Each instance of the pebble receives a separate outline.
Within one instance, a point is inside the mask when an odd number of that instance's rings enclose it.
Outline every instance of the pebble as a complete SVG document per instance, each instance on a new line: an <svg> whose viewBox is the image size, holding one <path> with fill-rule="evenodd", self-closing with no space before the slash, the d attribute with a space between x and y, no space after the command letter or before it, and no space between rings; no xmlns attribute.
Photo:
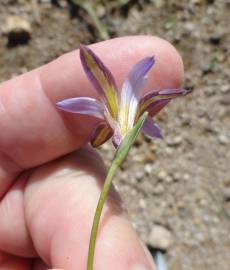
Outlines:
<svg viewBox="0 0 230 270"><path fill-rule="evenodd" d="M162 195L160 194L164 193L165 190L164 185L160 184L158 184L153 188L153 192L151 192L155 195Z"/></svg>
<svg viewBox="0 0 230 270"><path fill-rule="evenodd" d="M187 31L190 35L193 31L194 33L195 27L194 23L190 22L186 22L188 23L185 23L184 27L186 31Z"/></svg>
<svg viewBox="0 0 230 270"><path fill-rule="evenodd" d="M188 181L192 178L191 177L190 175L186 173L186 174L183 175L183 179L184 181Z"/></svg>
<svg viewBox="0 0 230 270"><path fill-rule="evenodd" d="M170 249L168 248L172 245L173 239L172 233L169 230L162 226L158 225L154 225L147 241L150 246L156 249L165 250Z"/></svg>
<svg viewBox="0 0 230 270"><path fill-rule="evenodd" d="M173 155L174 151L171 147L165 147L164 152L167 156L169 156Z"/></svg>
<svg viewBox="0 0 230 270"><path fill-rule="evenodd" d="M30 39L32 30L31 25L29 21L21 17L17 16L9 16L6 21L6 23L4 27L3 32L8 38L8 45L11 46L15 46L21 44L26 44L29 40Z"/></svg>
<svg viewBox="0 0 230 270"><path fill-rule="evenodd" d="M167 143L168 146L173 146L171 147L178 146L182 143L183 139L181 136L176 136L172 138L168 138Z"/></svg>
<svg viewBox="0 0 230 270"><path fill-rule="evenodd" d="M160 171L159 172L157 176L159 180L164 180L168 175L166 171L162 170Z"/></svg>
<svg viewBox="0 0 230 270"><path fill-rule="evenodd" d="M191 123L191 119L189 115L185 113L184 113L180 115L181 123L183 126L189 126Z"/></svg>
<svg viewBox="0 0 230 270"><path fill-rule="evenodd" d="M140 170L135 173L135 177L137 181L140 181L144 179L145 175L143 170Z"/></svg>
<svg viewBox="0 0 230 270"><path fill-rule="evenodd" d="M180 181L182 178L182 174L179 172L174 172L172 176L174 181Z"/></svg>
<svg viewBox="0 0 230 270"><path fill-rule="evenodd" d="M222 85L220 88L221 92L224 93L230 92L230 85L226 84L227 85Z"/></svg>
<svg viewBox="0 0 230 270"><path fill-rule="evenodd" d="M140 199L139 204L140 208L142 209L146 209L147 205L146 200L142 199Z"/></svg>
<svg viewBox="0 0 230 270"><path fill-rule="evenodd" d="M219 45L221 41L222 37L220 34L221 33L217 33L212 35L211 35L209 39L210 43L212 43L214 45Z"/></svg>
<svg viewBox="0 0 230 270"><path fill-rule="evenodd" d="M227 145L229 143L229 139L227 135L223 134L220 134L218 137L218 139L219 143L223 145Z"/></svg>
<svg viewBox="0 0 230 270"><path fill-rule="evenodd" d="M173 179L166 171L162 170L160 171L159 172L157 176L159 180L164 181L168 183L172 182Z"/></svg>
<svg viewBox="0 0 230 270"><path fill-rule="evenodd" d="M146 164L144 168L146 173L147 174L151 174L152 170L152 166L150 164Z"/></svg>
<svg viewBox="0 0 230 270"><path fill-rule="evenodd" d="M202 69L203 74L205 74L209 73L213 71L215 66L215 62L213 60L209 60L211 61L206 63L201 66L201 71Z"/></svg>

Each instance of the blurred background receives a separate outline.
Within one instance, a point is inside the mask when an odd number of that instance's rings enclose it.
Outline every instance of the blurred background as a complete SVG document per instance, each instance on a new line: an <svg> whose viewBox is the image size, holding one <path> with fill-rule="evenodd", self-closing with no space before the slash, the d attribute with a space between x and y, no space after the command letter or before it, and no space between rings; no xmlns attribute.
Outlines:
<svg viewBox="0 0 230 270"><path fill-rule="evenodd" d="M92 1L68 0L0 0L0 81L6 80L50 61L64 53L78 48L80 43L87 44L114 37L140 34L157 35L171 42L178 50L183 57L185 68L185 87L193 88L194 92L185 98L176 100L160 113L157 120L164 131L165 137L162 141L151 141L143 137L139 137L127 160L115 180L115 184L122 197L133 224L141 237L151 250L157 249L163 251L170 270L217 270L229 270L230 262L230 110L230 0L116 0L96 0ZM108 143L100 148L108 165L114 153L112 145Z"/></svg>

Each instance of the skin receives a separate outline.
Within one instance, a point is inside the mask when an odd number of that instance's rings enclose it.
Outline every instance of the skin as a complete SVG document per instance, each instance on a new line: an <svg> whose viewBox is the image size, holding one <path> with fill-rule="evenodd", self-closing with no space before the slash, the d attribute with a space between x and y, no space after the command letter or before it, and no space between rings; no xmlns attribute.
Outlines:
<svg viewBox="0 0 230 270"><path fill-rule="evenodd" d="M84 146L90 134L97 123L95 119L83 116L62 112L56 109L55 103L63 99L78 96L98 97L84 73L79 60L78 50L64 55L44 66L1 84L0 89L0 222L0 269L9 270L17 270L57 268L72 270L86 270L86 264L90 230L93 216L106 170L101 159L93 149ZM179 87L183 79L183 66L181 58L175 49L167 42L156 37L144 36L134 36L110 40L92 45L94 51L111 70L120 86L131 67L143 57L154 55L157 61L149 76L149 81L145 91L160 88L170 88ZM121 207L119 197L113 189L104 209L96 247L95 262L95 270L115 269L132 270L149 270L155 268L149 256L127 219L125 212Z"/></svg>

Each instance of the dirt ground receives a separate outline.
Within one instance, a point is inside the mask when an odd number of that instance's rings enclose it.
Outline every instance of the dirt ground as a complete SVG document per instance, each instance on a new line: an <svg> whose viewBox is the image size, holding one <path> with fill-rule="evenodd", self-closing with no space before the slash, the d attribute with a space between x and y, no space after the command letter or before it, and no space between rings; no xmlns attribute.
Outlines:
<svg viewBox="0 0 230 270"><path fill-rule="evenodd" d="M144 241L154 247L150 235L155 224L168 229L173 239L173 244L166 249L166 257L170 270L217 270L229 270L230 264L230 116L230 27L230 2L226 0L177 0L104 1L94 1L96 16L101 22L110 37L138 34L157 35L173 43L182 55L185 66L185 87L193 88L194 92L185 99L180 99L171 104L159 115L158 121L164 131L165 140L153 142L143 137L139 138L127 160L115 180L115 184L122 197L133 224ZM49 0L34 1L24 0L0 0L0 82L50 61L63 53L77 48L79 44L99 41L103 34L99 32L92 18L84 7L70 5L64 0L58 2ZM31 28L30 38L24 45L10 44L6 22L12 14L24 18ZM102 146L101 150L109 163L114 152L110 143Z"/></svg>

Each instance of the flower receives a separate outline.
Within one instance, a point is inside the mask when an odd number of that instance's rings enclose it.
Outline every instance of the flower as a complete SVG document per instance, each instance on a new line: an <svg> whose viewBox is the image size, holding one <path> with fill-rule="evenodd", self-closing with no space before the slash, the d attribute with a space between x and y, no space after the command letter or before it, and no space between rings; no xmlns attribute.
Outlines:
<svg viewBox="0 0 230 270"><path fill-rule="evenodd" d="M147 75L149 71L153 66L155 62L155 57L147 57L138 62L131 70L123 84L120 92L119 92L112 74L109 70L92 50L82 44L80 47L80 57L82 65L87 76L99 94L100 100L88 97L78 97L66 99L61 101L56 104L59 109L73 113L90 115L99 119L98 124L91 137L91 144L96 148L112 137L116 148L131 129L132 129L139 118L147 110L149 114L141 130L148 136L153 137L162 138L162 133L160 127L152 119L160 110L174 98L185 95L191 91L180 88L176 89L171 89L155 90L143 96L143 89L147 79Z"/></svg>

